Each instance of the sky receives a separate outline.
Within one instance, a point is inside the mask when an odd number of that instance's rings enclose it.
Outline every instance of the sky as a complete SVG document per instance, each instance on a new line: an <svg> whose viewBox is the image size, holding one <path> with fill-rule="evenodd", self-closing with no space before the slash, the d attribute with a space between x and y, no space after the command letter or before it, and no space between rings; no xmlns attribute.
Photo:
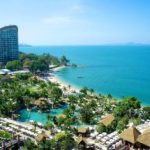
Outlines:
<svg viewBox="0 0 150 150"><path fill-rule="evenodd" d="M89 45L112 44L137 43L150 44L150 0L0 0L0 27L14 24L18 26L19 30L19 42L34 45Z"/></svg>

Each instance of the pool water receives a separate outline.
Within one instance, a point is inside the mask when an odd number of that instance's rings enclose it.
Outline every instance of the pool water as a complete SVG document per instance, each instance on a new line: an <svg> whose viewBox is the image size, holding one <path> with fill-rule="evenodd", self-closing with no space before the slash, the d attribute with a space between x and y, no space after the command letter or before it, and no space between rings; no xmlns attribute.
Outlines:
<svg viewBox="0 0 150 150"><path fill-rule="evenodd" d="M23 109L19 111L19 113L20 117L19 117L18 121L23 122L28 122L32 120L38 122L43 123L41 124L45 124L47 120L47 116L50 114L52 116L56 116L62 114L63 112L67 107L67 105L61 105L57 108L54 108L50 110L51 111L47 113L43 113L36 111L38 110L32 111L28 111L27 109Z"/></svg>

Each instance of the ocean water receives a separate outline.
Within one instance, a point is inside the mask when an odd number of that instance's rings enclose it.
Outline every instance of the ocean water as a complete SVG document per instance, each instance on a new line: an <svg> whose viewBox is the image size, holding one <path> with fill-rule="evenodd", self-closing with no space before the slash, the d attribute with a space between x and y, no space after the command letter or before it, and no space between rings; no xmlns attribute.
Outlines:
<svg viewBox="0 0 150 150"><path fill-rule="evenodd" d="M20 51L28 53L37 53L35 54L49 53L59 57L63 55L70 59L71 63L75 63L81 66L77 68L66 68L55 74L62 80L70 84L80 88L85 86L94 89L95 92L105 94L111 93L114 97L119 98L126 96L135 96L141 101L143 105L150 105L150 46L146 46L142 45L138 46L133 45L131 46L125 46L120 46L48 46L26 47L20 47Z"/></svg>

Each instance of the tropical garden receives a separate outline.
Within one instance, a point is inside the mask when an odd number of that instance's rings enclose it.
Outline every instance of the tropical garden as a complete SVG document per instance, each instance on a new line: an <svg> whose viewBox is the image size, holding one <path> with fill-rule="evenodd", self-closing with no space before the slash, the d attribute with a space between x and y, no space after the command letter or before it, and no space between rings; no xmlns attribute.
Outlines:
<svg viewBox="0 0 150 150"><path fill-rule="evenodd" d="M31 140L26 140L23 149L38 149L40 146L40 149L56 149L69 150L76 146L76 143L73 138L73 135L77 135L77 128L82 126L87 127L96 125L96 130L100 133L105 132L109 133L116 130L120 132L121 131L126 128L128 124L132 123L136 125L140 124L143 120L150 119L150 106L142 106L140 102L137 98L133 97L124 97L117 101L111 94L106 95L100 94L95 94L93 89L89 89L85 87L81 89L79 93L72 93L67 95L63 94L65 89L60 88L59 84L53 83L49 81L45 81L40 78L37 74L37 72L45 72L49 71L49 65L52 64L56 66L67 65L69 61L65 56L59 58L46 54L40 55L28 54L20 53L19 60L6 63L6 68L13 70L18 70L28 66L30 73L23 74L19 73L15 75L8 75L0 76L0 117L9 117L15 119L19 118L19 110L26 108L30 111L35 107L39 112L43 113L43 112L47 113L47 120L44 126L45 129L50 130L53 135L55 127L59 128L62 132L55 134L52 140L38 142L38 145L35 145ZM50 109L59 107L60 104L67 104L67 108L63 112L61 115L56 116L52 116L49 112ZM111 114L114 118L112 122L107 126L106 126L100 122L101 118L107 114ZM0 138L13 138L7 133L1 130L0 134ZM35 121L35 126L37 125Z"/></svg>
<svg viewBox="0 0 150 150"><path fill-rule="evenodd" d="M60 58L53 56L49 54L35 55L37 54L28 54L21 52L19 54L19 59L17 60L15 60L7 62L6 67L7 69L12 70L19 70L24 68L28 68L32 73L36 73L40 71L42 72L45 71L49 71L49 65L53 65L58 66L64 65L67 66L69 62L69 60L64 56L60 57Z"/></svg>

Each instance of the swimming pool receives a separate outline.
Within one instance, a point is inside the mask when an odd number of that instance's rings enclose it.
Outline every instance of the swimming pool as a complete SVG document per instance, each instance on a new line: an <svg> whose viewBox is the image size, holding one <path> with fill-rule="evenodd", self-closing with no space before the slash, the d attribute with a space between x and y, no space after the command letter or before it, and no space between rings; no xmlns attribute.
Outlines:
<svg viewBox="0 0 150 150"><path fill-rule="evenodd" d="M32 111L28 111L27 109L23 109L19 111L20 118L19 116L18 121L23 122L28 122L32 120L38 122L43 123L41 124L45 124L47 120L47 117L48 115L55 116L62 114L63 112L67 107L67 105L60 105L60 106L56 108L50 109L50 112L46 113L42 113L37 111L38 110Z"/></svg>

